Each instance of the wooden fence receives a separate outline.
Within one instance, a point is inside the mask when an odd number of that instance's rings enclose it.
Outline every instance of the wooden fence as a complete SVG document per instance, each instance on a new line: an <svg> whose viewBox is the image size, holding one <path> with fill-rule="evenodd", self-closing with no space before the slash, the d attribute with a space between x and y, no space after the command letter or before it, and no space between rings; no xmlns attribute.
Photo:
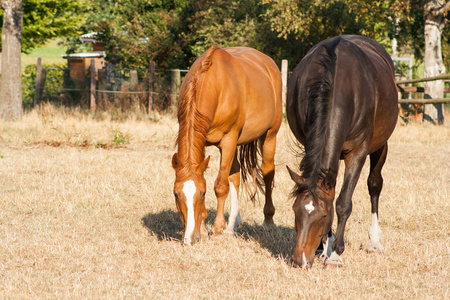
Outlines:
<svg viewBox="0 0 450 300"><path fill-rule="evenodd" d="M107 70L106 68L98 69L93 59L91 60L89 67L80 71L86 75L82 79L72 78L69 68L62 69L65 73L57 91L52 90L56 98L61 96L79 93L79 97L82 98L86 106L93 112L100 108L105 108L104 104L110 99L123 99L130 98L133 102L138 97L141 104L145 102L145 109L151 111L155 109L155 105L160 108L162 100L169 105L176 105L177 100L182 78L182 74L188 70L173 69L175 70L155 70L155 62L150 62L148 68L139 70L118 69L112 68ZM42 67L41 60L38 57L35 76L29 75L31 81L22 88L33 90L33 98L31 104L35 106L40 102L43 97L43 92L48 86L46 79L48 73L48 69ZM71 102L67 99L69 106Z"/></svg>
<svg viewBox="0 0 450 300"><path fill-rule="evenodd" d="M411 92L424 93L424 87L402 86L405 84L409 84L423 82L450 79L450 74L444 74L438 76L422 78L406 80L400 80L396 81L396 83L402 92ZM434 98L432 99L422 98L420 99L399 99L399 104L433 104L446 103L450 103L450 98ZM450 93L450 88L445 88L443 93Z"/></svg>
<svg viewBox="0 0 450 300"><path fill-rule="evenodd" d="M155 63L151 62L148 69L148 83L146 83L148 87L148 91L133 91L133 82L137 80L137 71L130 71L130 88L126 91L114 91L106 90L105 83L106 70L100 69L96 71L94 62L92 59L90 68L89 103L90 109L94 112L97 107L99 95L96 93L117 93L140 94L146 94L148 97L148 111L154 110L154 99L156 94L154 86L155 80ZM424 87L405 86L409 84L429 81L450 79L450 74L445 74L439 76L406 80L395 81L401 92L424 93ZM181 73L187 72L187 70L174 69L165 71L170 71L170 101L171 105L175 105L178 97L179 90L181 83ZM34 98L34 106L39 100L45 79L46 74L41 65L41 61L39 58L37 62L36 79L36 86ZM427 104L450 103L450 98L438 98L430 99L423 98L419 99L399 99L399 104ZM287 60L283 60L281 71L283 86L283 107L285 107L288 75L288 67ZM450 93L450 88L445 88L444 93Z"/></svg>

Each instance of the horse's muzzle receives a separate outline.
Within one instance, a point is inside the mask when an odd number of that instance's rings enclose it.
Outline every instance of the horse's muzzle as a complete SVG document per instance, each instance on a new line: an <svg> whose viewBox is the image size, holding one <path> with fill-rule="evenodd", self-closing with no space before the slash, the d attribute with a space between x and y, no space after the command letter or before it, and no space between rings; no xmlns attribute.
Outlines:
<svg viewBox="0 0 450 300"><path fill-rule="evenodd" d="M308 269L312 267L314 259L310 260L307 259L304 252L302 252L301 255L293 255L293 261L295 265L295 266L300 267L306 269Z"/></svg>

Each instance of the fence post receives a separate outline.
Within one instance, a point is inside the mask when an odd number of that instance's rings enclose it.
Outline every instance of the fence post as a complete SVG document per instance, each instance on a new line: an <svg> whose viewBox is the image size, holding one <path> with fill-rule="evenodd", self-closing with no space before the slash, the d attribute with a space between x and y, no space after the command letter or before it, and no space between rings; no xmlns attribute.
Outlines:
<svg viewBox="0 0 450 300"><path fill-rule="evenodd" d="M154 81L155 65L154 61L152 61L150 62L149 73L149 89L148 108L148 112L153 111L154 107Z"/></svg>
<svg viewBox="0 0 450 300"><path fill-rule="evenodd" d="M138 85L138 74L137 70L130 70L130 89L131 91L135 91Z"/></svg>
<svg viewBox="0 0 450 300"><path fill-rule="evenodd" d="M104 91L106 90L107 86L107 73L105 69L100 69L97 71L98 77L98 99L97 103L99 104L102 109L107 109L107 95Z"/></svg>
<svg viewBox="0 0 450 300"><path fill-rule="evenodd" d="M34 107L36 106L40 98L41 94L41 87L42 79L41 81L42 75L41 58L39 57L37 58L36 73L35 94L34 97Z"/></svg>
<svg viewBox="0 0 450 300"><path fill-rule="evenodd" d="M177 105L177 101L179 90L181 78L180 73L180 69L175 69L170 71L172 72L171 76L171 101L170 105L176 107Z"/></svg>
<svg viewBox="0 0 450 300"><path fill-rule="evenodd" d="M95 64L95 60L91 58L90 69L90 109L92 113L95 113L96 107L96 101L95 97L96 89L96 79Z"/></svg>
<svg viewBox="0 0 450 300"><path fill-rule="evenodd" d="M137 90L139 82L138 79L138 74L137 70L130 70L130 83L129 88L131 92L135 92ZM139 96L136 94L131 93L130 95L131 103L133 107L134 110L136 111L140 110L140 103Z"/></svg>
<svg viewBox="0 0 450 300"><path fill-rule="evenodd" d="M286 102L287 85L288 71L288 60L282 60L281 74L282 76L282 102L283 112L285 112Z"/></svg>

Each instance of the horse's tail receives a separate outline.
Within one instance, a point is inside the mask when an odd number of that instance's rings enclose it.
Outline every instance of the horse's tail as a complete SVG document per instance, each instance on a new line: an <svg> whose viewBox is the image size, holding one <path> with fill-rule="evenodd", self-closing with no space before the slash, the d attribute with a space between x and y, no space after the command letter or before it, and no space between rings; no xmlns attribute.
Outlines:
<svg viewBox="0 0 450 300"><path fill-rule="evenodd" d="M238 157L240 165L241 170L242 182L244 183L244 187L251 200L254 202L256 198L256 194L259 189L262 194L264 192L263 188L264 184L263 178L260 166L258 159L261 155L259 138L256 140L238 147L239 152ZM253 179L254 185L251 185L248 181L250 176Z"/></svg>

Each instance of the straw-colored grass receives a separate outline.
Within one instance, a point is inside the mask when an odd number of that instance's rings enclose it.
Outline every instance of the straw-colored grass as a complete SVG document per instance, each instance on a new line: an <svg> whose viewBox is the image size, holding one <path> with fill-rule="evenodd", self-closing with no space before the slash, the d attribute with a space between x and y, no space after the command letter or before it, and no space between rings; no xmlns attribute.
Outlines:
<svg viewBox="0 0 450 300"><path fill-rule="evenodd" d="M275 215L276 229L269 232L261 230L263 197L254 205L241 196L241 213L243 224L238 228L239 237L208 238L190 248L180 244L183 231L172 193L174 174L171 164L177 125L173 117L154 115L149 119L138 121L135 117L118 123L106 117L95 118L78 111L67 112L47 106L26 114L21 122L0 123L0 294L2 298L113 299L119 298L230 299L273 299L450 299L449 257L450 251L450 206L450 125L435 127L416 123L397 127L391 139L388 157L383 173L385 182L380 205L380 221L383 234L384 255L366 253L370 220L370 203L366 185L368 163L364 168L353 198L353 211L346 228L346 250L343 255L345 266L339 269L323 269L323 263L317 259L310 271L290 265L295 239L293 224L292 200L287 197L292 187L285 165L296 168L296 159L290 151L290 136L287 124L283 124L278 140L276 160ZM213 185L218 168L218 150L210 148L206 152L213 155L206 176L208 186L206 203L209 214L207 225L211 232L216 206Z"/></svg>

